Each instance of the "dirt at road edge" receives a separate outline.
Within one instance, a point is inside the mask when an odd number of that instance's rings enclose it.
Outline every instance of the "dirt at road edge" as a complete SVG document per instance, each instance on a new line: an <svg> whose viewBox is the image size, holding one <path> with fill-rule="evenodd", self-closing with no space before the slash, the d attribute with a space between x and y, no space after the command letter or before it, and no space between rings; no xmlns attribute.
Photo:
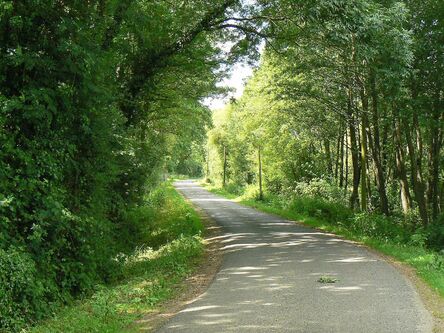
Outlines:
<svg viewBox="0 0 444 333"><path fill-rule="evenodd" d="M175 315L189 304L193 303L208 289L215 277L221 266L223 258L219 236L221 235L221 228L204 212L199 208L194 205L192 205L201 218L205 228L205 232L204 236L205 242L205 253L195 272L184 281L180 285L176 286L175 297L161 304L160 309L154 312L147 314L136 322L138 331L143 332L153 332L162 326L169 319Z"/></svg>

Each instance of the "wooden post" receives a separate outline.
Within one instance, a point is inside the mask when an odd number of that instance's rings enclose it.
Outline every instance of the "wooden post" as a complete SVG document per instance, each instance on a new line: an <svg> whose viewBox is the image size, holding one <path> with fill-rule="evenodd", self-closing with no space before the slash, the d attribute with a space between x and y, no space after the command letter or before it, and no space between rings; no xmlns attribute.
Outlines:
<svg viewBox="0 0 444 333"><path fill-rule="evenodd" d="M226 177L227 161L227 154L226 147L224 144L223 149L224 158L223 169L223 187L227 186L226 185Z"/></svg>
<svg viewBox="0 0 444 333"><path fill-rule="evenodd" d="M207 146L207 161L206 165L207 163L206 178L206 182L209 183L210 181L210 163L209 158L210 160L210 149L208 145Z"/></svg>
<svg viewBox="0 0 444 333"><path fill-rule="evenodd" d="M259 147L258 150L258 154L259 172L259 200L263 200L263 196L262 181L262 170L261 153L261 147Z"/></svg>

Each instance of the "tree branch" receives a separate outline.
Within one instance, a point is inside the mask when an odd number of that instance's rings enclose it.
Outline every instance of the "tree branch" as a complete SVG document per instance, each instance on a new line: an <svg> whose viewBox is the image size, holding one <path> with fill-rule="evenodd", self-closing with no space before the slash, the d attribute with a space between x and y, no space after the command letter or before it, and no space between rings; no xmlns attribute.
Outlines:
<svg viewBox="0 0 444 333"><path fill-rule="evenodd" d="M138 94L143 88L144 84L157 72L168 64L169 59L173 56L179 53L192 43L202 32L211 30L215 20L224 15L227 9L237 3L239 0L225 0L222 4L210 11L188 31L182 35L182 37L158 51L154 53L149 53L140 57L138 61L133 64L133 73L137 73L129 83L128 86L128 91L130 95L130 99L134 100ZM130 105L126 112L129 120L133 117L135 112L133 105Z"/></svg>

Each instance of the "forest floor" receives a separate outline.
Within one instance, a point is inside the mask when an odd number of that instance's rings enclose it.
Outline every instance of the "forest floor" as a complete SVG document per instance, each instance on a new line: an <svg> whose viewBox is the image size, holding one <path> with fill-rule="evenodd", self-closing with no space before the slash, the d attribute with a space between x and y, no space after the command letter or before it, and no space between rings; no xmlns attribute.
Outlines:
<svg viewBox="0 0 444 333"><path fill-rule="evenodd" d="M385 258L359 244L268 214L238 204L210 193L193 182L180 181L175 186L197 206L203 210L224 229L218 238L223 246L224 258L221 269L208 290L194 302L168 321L158 332L228 332L232 331L253 332L432 332L433 320L410 279Z"/></svg>

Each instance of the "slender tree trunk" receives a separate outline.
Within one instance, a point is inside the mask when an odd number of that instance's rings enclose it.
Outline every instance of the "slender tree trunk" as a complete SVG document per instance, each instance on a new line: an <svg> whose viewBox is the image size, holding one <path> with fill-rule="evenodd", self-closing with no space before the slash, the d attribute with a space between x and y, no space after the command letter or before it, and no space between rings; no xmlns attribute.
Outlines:
<svg viewBox="0 0 444 333"><path fill-rule="evenodd" d="M342 131L342 124L341 122L340 130L338 134L336 145L335 165L334 177L337 185L339 178L340 160L340 153L341 141L341 137L343 140Z"/></svg>
<svg viewBox="0 0 444 333"><path fill-rule="evenodd" d="M345 184L344 189L346 194L348 189L349 167L349 137L348 132L346 129L345 136Z"/></svg>
<svg viewBox="0 0 444 333"><path fill-rule="evenodd" d="M374 72L371 79L372 110L373 136L370 128L368 129L369 139L369 144L375 166L376 172L376 184L378 189L379 197L380 208L382 213L389 216L389 208L387 195L386 190L385 175L385 171L383 165L381 161L381 152L380 141L379 126L378 99L376 87L376 80Z"/></svg>
<svg viewBox="0 0 444 333"><path fill-rule="evenodd" d="M207 155L206 172L206 182L210 182L210 149L208 145L207 146Z"/></svg>
<svg viewBox="0 0 444 333"><path fill-rule="evenodd" d="M386 148L390 145L388 145L388 139L390 127L386 122L383 123L382 136L382 143L380 151L381 153L381 163L382 165L384 170L388 169L386 173L387 175L386 179L388 180L390 177L390 170L389 166L392 165L388 163L389 157L388 149Z"/></svg>
<svg viewBox="0 0 444 333"><path fill-rule="evenodd" d="M226 179L227 163L227 150L225 144L223 147L223 154L224 158L223 167L223 187L227 186L226 185Z"/></svg>
<svg viewBox="0 0 444 333"><path fill-rule="evenodd" d="M262 169L261 152L261 147L259 147L258 150L258 157L259 175L259 200L263 200L263 195L262 178Z"/></svg>
<svg viewBox="0 0 444 333"><path fill-rule="evenodd" d="M427 204L425 194L424 184L422 174L419 169L417 163L416 148L412 141L411 130L409 124L405 121L403 121L403 131L405 135L409 152L410 162L412 173L413 188L415 196L415 200L418 206L419 213L422 221L424 225L427 225L429 220L427 208ZM398 115L399 118L399 112Z"/></svg>
<svg viewBox="0 0 444 333"><path fill-rule="evenodd" d="M354 114L354 96L353 89L359 76L353 75L350 79L348 89L348 101L347 110L349 127L350 135L350 144L352 160L353 178L353 184L352 193L350 197L350 208L355 209L359 204L359 185L361 177L360 163L359 144L359 130L357 130L357 123ZM355 36L352 32L351 39L351 49L352 73L357 71L356 57L355 42Z"/></svg>
<svg viewBox="0 0 444 333"><path fill-rule="evenodd" d="M324 147L327 163L327 173L330 175L328 176L333 176L333 168L331 152L330 145L328 138L326 139L324 139Z"/></svg>
<svg viewBox="0 0 444 333"><path fill-rule="evenodd" d="M379 196L379 201L381 212L388 216L389 214L388 200L386 191L385 176L384 169L381 162L380 155L378 154L378 150L375 146L375 144L372 140L371 136L369 136L369 144L375 166L376 172L375 178Z"/></svg>
<svg viewBox="0 0 444 333"><path fill-rule="evenodd" d="M440 153L442 145L442 139L443 135L442 130L442 124L441 126L443 120L439 110L438 105L434 105L433 110L433 122L430 135L429 154L429 163L428 196L428 201L431 207L432 219L434 220L438 217L439 209L439 169Z"/></svg>
<svg viewBox="0 0 444 333"><path fill-rule="evenodd" d="M401 203L403 210L404 214L407 214L411 209L411 200L408 181L404 164L402 149L398 147L398 150L396 154L397 162L398 175L400 183L400 187Z"/></svg>
<svg viewBox="0 0 444 333"><path fill-rule="evenodd" d="M400 126L399 119L395 119L395 130L394 135L396 146L396 164L397 174L399 181L400 188L401 202L404 214L408 214L412 206L408 180L405 165L405 153L404 148L402 144L402 139L401 130Z"/></svg>
<svg viewBox="0 0 444 333"><path fill-rule="evenodd" d="M352 158L353 178L353 186L352 193L350 197L350 206L353 210L355 208L358 202L359 187L360 179L359 150L358 152L357 136L352 107L352 93L349 88L348 105L348 121L350 136L351 154Z"/></svg>
<svg viewBox="0 0 444 333"><path fill-rule="evenodd" d="M345 136L343 132L341 132L341 137L340 135L341 140L340 145L340 158L339 156L340 161L339 180L339 184L340 188L343 188L344 186L344 140L347 140L347 131L345 131Z"/></svg>
<svg viewBox="0 0 444 333"><path fill-rule="evenodd" d="M442 210L442 208L444 204L444 182L441 182L439 187L440 193L439 197L439 201L440 213Z"/></svg>
<svg viewBox="0 0 444 333"><path fill-rule="evenodd" d="M370 203L371 203L372 193L372 179L371 175L370 162L368 158L367 161L367 202Z"/></svg>
<svg viewBox="0 0 444 333"><path fill-rule="evenodd" d="M368 192L367 181L366 183L367 177L367 138L368 116L368 98L364 87L362 85L361 90L362 113L361 120L361 133L360 137L361 141L361 207L362 211L368 211L368 202L367 198Z"/></svg>
<svg viewBox="0 0 444 333"><path fill-rule="evenodd" d="M431 209L431 218L434 220L438 217L438 206L439 172L439 153L440 149L439 138L435 138L431 139L429 157L429 168L428 191L428 201L430 205Z"/></svg>

